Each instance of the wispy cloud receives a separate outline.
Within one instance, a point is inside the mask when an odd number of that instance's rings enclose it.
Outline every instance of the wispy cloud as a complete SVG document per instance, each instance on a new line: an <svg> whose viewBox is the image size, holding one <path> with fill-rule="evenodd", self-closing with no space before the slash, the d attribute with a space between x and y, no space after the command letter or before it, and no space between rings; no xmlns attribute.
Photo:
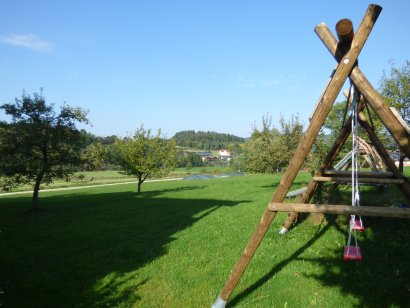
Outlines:
<svg viewBox="0 0 410 308"><path fill-rule="evenodd" d="M265 88L271 88L277 86L283 82L283 77L263 76L252 76L246 73L242 72L238 72L235 77L235 81L236 85L240 88L250 89L262 87Z"/></svg>
<svg viewBox="0 0 410 308"><path fill-rule="evenodd" d="M11 34L4 36L0 35L0 43L5 44L25 47L36 51L43 52L48 52L52 50L53 44L50 43L46 41L42 40L35 35L33 34Z"/></svg>
<svg viewBox="0 0 410 308"><path fill-rule="evenodd" d="M257 83L256 79L242 72L238 72L235 77L235 81L238 87L240 88L244 88L249 89L257 87Z"/></svg>

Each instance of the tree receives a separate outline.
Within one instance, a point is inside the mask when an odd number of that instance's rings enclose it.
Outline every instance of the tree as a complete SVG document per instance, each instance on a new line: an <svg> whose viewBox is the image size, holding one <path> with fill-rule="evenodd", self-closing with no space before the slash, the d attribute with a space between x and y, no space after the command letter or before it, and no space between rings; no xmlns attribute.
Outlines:
<svg viewBox="0 0 410 308"><path fill-rule="evenodd" d="M116 159L118 164L123 168L125 173L129 175L135 175L138 179L138 194L141 190L141 184L145 181L147 177L157 177L164 176L170 172L175 166L177 161L176 154L176 145L174 140L166 140L161 137L161 133L159 130L156 136L151 135L151 130L146 130L141 126L132 137L117 140L115 144L116 152Z"/></svg>
<svg viewBox="0 0 410 308"><path fill-rule="evenodd" d="M400 68L395 67L394 63L391 61L391 68L389 76L384 73L382 78L381 78L379 91L382 96L387 103L387 104L396 109L406 123L409 124L410 122L410 62L408 59L404 65ZM403 164L405 157L405 153L399 149L400 156L399 161L399 170L403 173Z"/></svg>
<svg viewBox="0 0 410 308"><path fill-rule="evenodd" d="M303 132L303 125L300 121L299 117L292 115L288 121L285 121L283 117L280 118L281 134L282 152L285 159L284 163L286 167L293 156L302 138Z"/></svg>
<svg viewBox="0 0 410 308"><path fill-rule="evenodd" d="M187 131L181 131L176 133L173 138L176 142L177 146L186 147L194 147L199 149L210 150L220 149L227 148L229 144L233 142L238 143L244 143L246 139L228 134L219 133L207 131L207 132L200 131L196 132L192 130Z"/></svg>
<svg viewBox="0 0 410 308"><path fill-rule="evenodd" d="M32 97L23 92L21 99L15 99L15 103L5 104L0 106L12 119L11 123L2 122L0 133L0 174L3 189L8 189L25 184L33 185L32 209L39 209L38 194L42 183L50 184L55 179L69 179L69 177L82 162L80 155L83 144L82 134L76 128L76 123L88 123L87 112L78 107L74 108L67 105L60 107L60 113L55 113L53 104L47 106L42 90L38 93L34 93Z"/></svg>
<svg viewBox="0 0 410 308"><path fill-rule="evenodd" d="M107 145L102 144L102 143L98 141L95 143L90 144L86 147L82 154L82 158L86 161L85 166L83 166L84 169L89 170L97 170L102 168L106 166L109 159L110 151L110 147Z"/></svg>
<svg viewBox="0 0 410 308"><path fill-rule="evenodd" d="M332 141L336 139L339 133L341 128L343 125L343 121L347 121L349 116L349 110L346 110L346 105L347 101L345 100L346 101L337 102L333 105L325 121L323 126L325 129L330 131L330 135L332 139Z"/></svg>
<svg viewBox="0 0 410 308"><path fill-rule="evenodd" d="M272 126L272 118L267 115L266 117L262 117L262 128L260 131L255 127L245 147L245 170L249 172L262 173L273 173L278 171L279 165L279 156L275 154L278 147L279 149L280 139L280 132Z"/></svg>
<svg viewBox="0 0 410 308"><path fill-rule="evenodd" d="M273 173L283 169L288 165L301 139L303 131L303 126L300 122L298 117L292 116L290 120L286 122L282 116L280 120L281 130L279 131L272 126L272 120L270 116L262 117L262 130L254 129L250 138L246 144L246 153L245 167L248 172Z"/></svg>
<svg viewBox="0 0 410 308"><path fill-rule="evenodd" d="M202 160L201 156L195 153L187 153L186 159L187 165L187 167L189 163L191 166L192 167L202 167L204 164Z"/></svg>

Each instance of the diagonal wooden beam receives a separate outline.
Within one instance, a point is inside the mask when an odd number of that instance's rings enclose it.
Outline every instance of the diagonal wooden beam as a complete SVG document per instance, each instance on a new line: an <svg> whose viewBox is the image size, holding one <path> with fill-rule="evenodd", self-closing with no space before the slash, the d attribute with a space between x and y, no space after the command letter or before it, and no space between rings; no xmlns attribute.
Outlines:
<svg viewBox="0 0 410 308"><path fill-rule="evenodd" d="M342 127L338 136L334 142L331 148L318 169L315 173L315 176L322 176L325 169L327 169L332 165L339 154L351 132L351 121L351 115ZM319 182L314 179L308 185L306 190L299 199L298 199L300 203L308 203L311 199L314 193L320 184ZM291 212L280 231L281 235L282 234L286 233L297 218L299 213L295 212ZM360 114L364 108L364 100L362 97L359 102L358 110ZM349 42L344 39L346 43L350 46L350 42Z"/></svg>
<svg viewBox="0 0 410 308"><path fill-rule="evenodd" d="M315 176L322 176L325 169L329 168L333 163L337 157L344 145L347 139L351 132L351 117L349 120L345 122L340 132L333 145L321 164L321 165L315 173ZM299 199L299 202L304 203L309 202L317 188L319 184L319 182L313 179L312 180L307 187L307 189ZM289 230L291 226L298 216L298 212L291 212L289 216L283 226L281 230L281 235Z"/></svg>
<svg viewBox="0 0 410 308"><path fill-rule="evenodd" d="M351 116L344 124L332 147L325 158L322 164L316 172L314 176L322 176L324 170L332 165L346 141L351 131ZM354 37L354 31L352 22L348 19L342 19L337 22L336 27L336 31L340 42L337 45L336 52L339 58L342 58L351 47L352 41ZM320 183L316 180L312 179L303 195L299 199L300 202L305 203L309 202ZM280 233L283 234L289 229L298 216L298 212L292 212L282 227ZM359 113L364 107L364 101L362 100L359 106ZM321 100L316 104L318 105ZM335 70L334 70L332 74L333 75Z"/></svg>
<svg viewBox="0 0 410 308"><path fill-rule="evenodd" d="M282 202L290 188L308 154L332 106L349 74L353 68L358 56L368 37L382 9L379 5L370 5L367 10L355 36L354 36L350 50L346 54L338 66L332 79L329 84L317 109L313 116L308 128L301 141L275 193L272 198L272 202ZM263 214L259 223L249 241L242 255L234 266L232 273L221 292L219 297L216 303L226 303L261 242L276 214L267 207Z"/></svg>
<svg viewBox="0 0 410 308"><path fill-rule="evenodd" d="M359 113L358 118L359 124L364 128L368 135L376 150L381 157L388 168L393 174L395 178L404 180L404 182L398 186L399 188L409 201L410 199L410 185L404 176L398 169L391 158L389 154L376 134L363 113Z"/></svg>
<svg viewBox="0 0 410 308"><path fill-rule="evenodd" d="M406 156L410 157L410 135L391 110L384 102L382 98L372 86L358 67L356 65L352 70L350 77L352 81L378 116L395 140L399 146L406 154ZM338 44L336 39L326 25L322 23L315 28L315 31L330 52L335 58L339 62L344 60L338 54Z"/></svg>

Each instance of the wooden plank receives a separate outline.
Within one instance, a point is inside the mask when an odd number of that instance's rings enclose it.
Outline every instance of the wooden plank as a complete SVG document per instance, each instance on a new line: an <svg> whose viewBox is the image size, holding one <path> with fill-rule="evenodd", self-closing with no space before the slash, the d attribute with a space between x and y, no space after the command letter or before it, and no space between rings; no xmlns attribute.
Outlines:
<svg viewBox="0 0 410 308"><path fill-rule="evenodd" d="M362 206L340 205L309 204L295 203L270 203L269 207L271 211L280 212L287 212L292 211L310 213L337 214L351 214L365 216L373 216L399 218L410 218L410 208L377 207L373 206Z"/></svg>
<svg viewBox="0 0 410 308"><path fill-rule="evenodd" d="M272 198L272 202L282 202L290 188L309 152L327 116L343 85L351 71L376 21L378 16L382 9L380 6L371 4L368 8L358 29L358 32L353 39L351 48L342 59L336 70L336 71L323 96L321 102L313 116L313 117L283 177ZM260 244L270 225L275 217L276 213L266 208L262 216L260 221L245 248L243 253L235 265L231 275L221 292L220 297L223 301L227 301Z"/></svg>
<svg viewBox="0 0 410 308"><path fill-rule="evenodd" d="M356 65L352 70L350 77L352 81L378 116L402 150L406 153L406 156L410 157L410 135L394 114L386 104L378 93L372 86L358 67ZM333 35L326 25L322 23L315 28L315 31L330 52L339 63L345 58L340 57L337 40Z"/></svg>
<svg viewBox="0 0 410 308"><path fill-rule="evenodd" d="M358 182L364 184L368 183L371 184L403 184L406 180L402 179L380 178L358 178ZM320 182L330 182L347 183L351 183L352 180L351 177L343 177L321 176L315 176L314 175L313 180Z"/></svg>
<svg viewBox="0 0 410 308"><path fill-rule="evenodd" d="M392 172L388 172L368 171L359 171L358 173L358 177L361 178L365 177L384 178L390 178L395 176ZM351 175L351 171L345 171L329 170L325 170L323 174L326 176L335 176L345 177Z"/></svg>

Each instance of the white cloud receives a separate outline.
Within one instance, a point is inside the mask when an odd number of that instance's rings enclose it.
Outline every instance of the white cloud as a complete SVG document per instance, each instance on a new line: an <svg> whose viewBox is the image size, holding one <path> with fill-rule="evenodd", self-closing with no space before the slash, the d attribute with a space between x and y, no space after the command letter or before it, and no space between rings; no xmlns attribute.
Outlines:
<svg viewBox="0 0 410 308"><path fill-rule="evenodd" d="M51 50L53 46L51 43L44 41L38 38L36 35L32 34L9 34L11 35L4 36L0 36L0 43L5 44L25 47L36 51L45 52L51 51Z"/></svg>

